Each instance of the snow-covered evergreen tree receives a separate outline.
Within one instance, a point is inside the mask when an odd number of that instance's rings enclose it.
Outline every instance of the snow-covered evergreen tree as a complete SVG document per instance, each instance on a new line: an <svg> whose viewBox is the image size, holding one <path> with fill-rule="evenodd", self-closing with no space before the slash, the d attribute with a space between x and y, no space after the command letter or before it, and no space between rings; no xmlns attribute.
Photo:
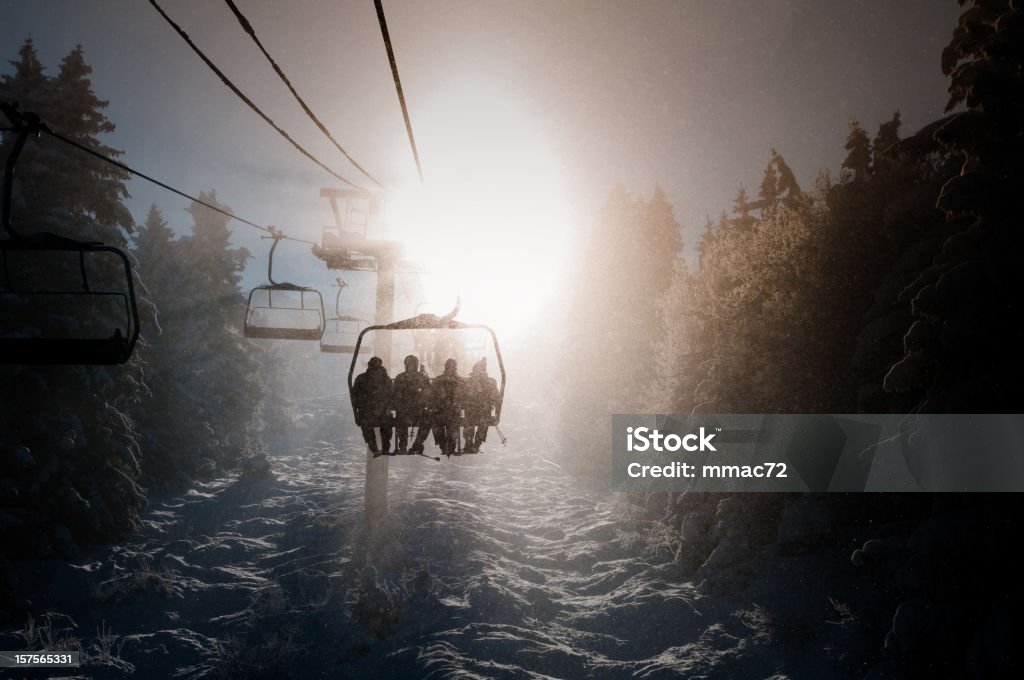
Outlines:
<svg viewBox="0 0 1024 680"><path fill-rule="evenodd" d="M572 452L569 463L595 471L595 467L606 463L606 446L610 430L610 414L635 410L645 400L644 389L655 376L653 349L662 331L658 301L672 282L682 244L680 226L663 191L657 186L650 200L634 199L621 185L612 191L598 218L587 252L568 322L569 331L560 373L562 378L564 451Z"/></svg>
<svg viewBox="0 0 1024 680"><path fill-rule="evenodd" d="M943 71L950 79L947 112L961 106L966 109L947 118L934 132L934 139L960 163L960 173L946 182L936 202L954 227L941 245L941 251L919 277L906 297L912 301L914 324L904 341L905 356L886 374L886 391L916 395L921 410L939 412L1019 412L1024 401L1020 386L1023 374L1020 290L1024 284L1019 258L1024 242L1021 224L1024 213L1019 195L1024 176L1020 159L1024 156L1024 106L1022 102L1024 57L1020 49L1024 35L1024 16L1018 3L997 0L970 3L942 56Z"/></svg>
<svg viewBox="0 0 1024 680"><path fill-rule="evenodd" d="M135 429L127 413L143 395L140 360L137 356L124 366L94 367L11 366L0 369L0 401L5 405L0 418L0 478L7 491L0 496L0 538L12 553L42 556L71 555L79 543L110 539L130 529L145 498L135 481L139 471L139 451ZM17 169L13 220L23 233L50 232L73 238L123 245L133 222L121 200L127 196L125 172L97 162L49 137L29 140ZM0 79L0 98L35 112L57 131L114 157L120 152L104 145L100 137L115 128L102 112L107 103L95 97L89 78L90 69L79 46L64 59L55 77L46 76L30 39L21 47L13 72ZM76 262L52 257L35 261L18 272L42 280L80 283ZM84 304L54 321L72 333L109 325L110 311L97 304ZM120 276L118 262L91 261L91 277ZM14 135L7 134L0 149L0 156L9 153Z"/></svg>
<svg viewBox="0 0 1024 680"><path fill-rule="evenodd" d="M229 218L194 202L187 211L192 218L191 233L176 239L158 209L152 208L134 243L144 285L157 304L159 323L142 329L147 346L146 381L152 395L136 412L146 451L153 453L143 460L147 483L157 486L174 486L233 465L249 444L249 430L264 393L258 364L259 348L243 338L239 328L245 301L239 285L248 251L230 246ZM200 193L200 199L219 206L213 191Z"/></svg>
<svg viewBox="0 0 1024 680"><path fill-rule="evenodd" d="M259 350L242 336L241 327L245 305L245 298L239 285L246 260L250 257L247 249L230 247L229 218L194 202L188 210L193 219L191 236L184 238L181 245L181 261L187 265L194 282L191 290L203 303L196 308L203 310L203 314L193 315L192 342L189 362L198 415L207 422L214 436L212 459L219 464L234 464L247 444L248 428L263 395L256 358ZM229 209L217 202L215 191L199 194L203 201Z"/></svg>
<svg viewBox="0 0 1024 680"><path fill-rule="evenodd" d="M864 181L869 178L871 171L872 149L870 140L866 132L857 120L852 120L850 123L848 136L844 147L847 151L847 155L842 164L843 169L851 174L854 179Z"/></svg>

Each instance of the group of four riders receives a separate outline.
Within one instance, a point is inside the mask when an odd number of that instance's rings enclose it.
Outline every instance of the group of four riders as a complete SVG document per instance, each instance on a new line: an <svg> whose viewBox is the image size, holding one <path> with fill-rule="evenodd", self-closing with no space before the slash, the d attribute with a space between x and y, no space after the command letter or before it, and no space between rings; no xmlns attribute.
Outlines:
<svg viewBox="0 0 1024 680"><path fill-rule="evenodd" d="M392 429L396 435L396 453L422 454L428 434L432 430L435 442L445 455L478 452L486 438L488 426L494 423L500 397L496 381L487 374L486 359L479 359L466 379L458 375L456 359L450 358L445 362L444 372L431 381L415 355L405 357L405 370L392 380L379 357L369 359L367 370L355 378L351 395L356 421L371 452L378 454L391 454ZM411 427L417 429L411 449L408 445ZM378 448L375 427L380 430L380 448ZM460 429L464 443L460 450Z"/></svg>

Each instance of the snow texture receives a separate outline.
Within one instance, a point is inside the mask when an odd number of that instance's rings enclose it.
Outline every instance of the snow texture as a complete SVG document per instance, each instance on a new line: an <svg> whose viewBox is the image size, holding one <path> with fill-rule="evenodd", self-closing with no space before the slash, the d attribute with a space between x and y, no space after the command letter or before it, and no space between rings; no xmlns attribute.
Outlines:
<svg viewBox="0 0 1024 680"><path fill-rule="evenodd" d="M780 556L742 568L765 572L752 586L707 594L687 578L677 559L678 534L604 486L575 479L545 458L545 443L533 440L527 428L509 424L509 448L490 442L485 453L436 463L416 457L391 460L391 514L368 545L361 540L365 452L358 433L342 429L345 404L335 398L311 402L297 444L246 465L240 475L200 484L186 494L152 503L139 533L126 543L94 552L71 564L54 561L19 564L19 577L34 616L35 633L24 627L3 631L0 648L17 649L41 645L37 627L51 625L49 635L89 656L81 677L219 677L652 678L813 677L842 664L827 651L840 645L850 652L848 627L823 625L844 593L827 575L840 568L812 556Z"/></svg>

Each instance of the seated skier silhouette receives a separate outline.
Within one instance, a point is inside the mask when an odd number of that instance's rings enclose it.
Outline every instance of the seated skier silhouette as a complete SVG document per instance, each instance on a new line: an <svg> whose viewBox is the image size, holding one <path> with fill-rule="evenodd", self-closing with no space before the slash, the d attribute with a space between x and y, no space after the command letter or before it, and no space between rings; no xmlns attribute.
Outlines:
<svg viewBox="0 0 1024 680"><path fill-rule="evenodd" d="M487 375L486 358L482 358L474 365L470 375L463 383L463 395L462 402L465 413L464 439L466 453L477 453L486 439L488 427L493 424L500 396L496 381Z"/></svg>
<svg viewBox="0 0 1024 680"><path fill-rule="evenodd" d="M396 376L393 383L392 402L395 413L396 440L396 453L405 453L408 449L409 430L414 426L418 429L411 451L415 453L422 453L429 428L429 417L428 413L430 385L430 381L425 372L421 369L419 359L414 355L409 355L404 359L405 371Z"/></svg>
<svg viewBox="0 0 1024 680"><path fill-rule="evenodd" d="M373 356L369 361L365 372L356 377L352 390L352 402L356 424L361 428L363 436L372 454L390 453L392 423L390 412L393 386L381 359ZM381 449L378 449L375 428L380 428Z"/></svg>
<svg viewBox="0 0 1024 680"><path fill-rule="evenodd" d="M433 380L431 387L430 407L431 407L435 439L444 454L450 456L455 453L459 443L459 433L462 407L461 403L463 379L457 374L457 361L450 357L445 363L444 372Z"/></svg>

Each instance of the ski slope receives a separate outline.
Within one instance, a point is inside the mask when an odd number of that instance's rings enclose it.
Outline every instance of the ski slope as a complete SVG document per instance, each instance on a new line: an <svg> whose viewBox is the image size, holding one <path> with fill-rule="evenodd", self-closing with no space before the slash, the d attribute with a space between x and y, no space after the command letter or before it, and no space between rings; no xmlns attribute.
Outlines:
<svg viewBox="0 0 1024 680"><path fill-rule="evenodd" d="M782 569L768 586L731 596L702 596L674 564L672 532L602 485L575 480L546 458L547 443L526 427L511 425L506 449L492 435L484 453L435 462L411 456L391 459L390 516L376 531L367 551L358 548L362 521L364 448L339 399L309 401L294 443L269 454L270 470L219 479L153 505L138 534L124 544L100 550L72 564L36 563L19 574L41 625L66 646L78 645L91 658L81 677L212 678L218 677L643 678L682 677L799 677L826 662L814 639L780 645L770 616L760 604L789 588L817 588L785 581L812 578L814 565ZM5 650L40 644L23 628L3 633Z"/></svg>

